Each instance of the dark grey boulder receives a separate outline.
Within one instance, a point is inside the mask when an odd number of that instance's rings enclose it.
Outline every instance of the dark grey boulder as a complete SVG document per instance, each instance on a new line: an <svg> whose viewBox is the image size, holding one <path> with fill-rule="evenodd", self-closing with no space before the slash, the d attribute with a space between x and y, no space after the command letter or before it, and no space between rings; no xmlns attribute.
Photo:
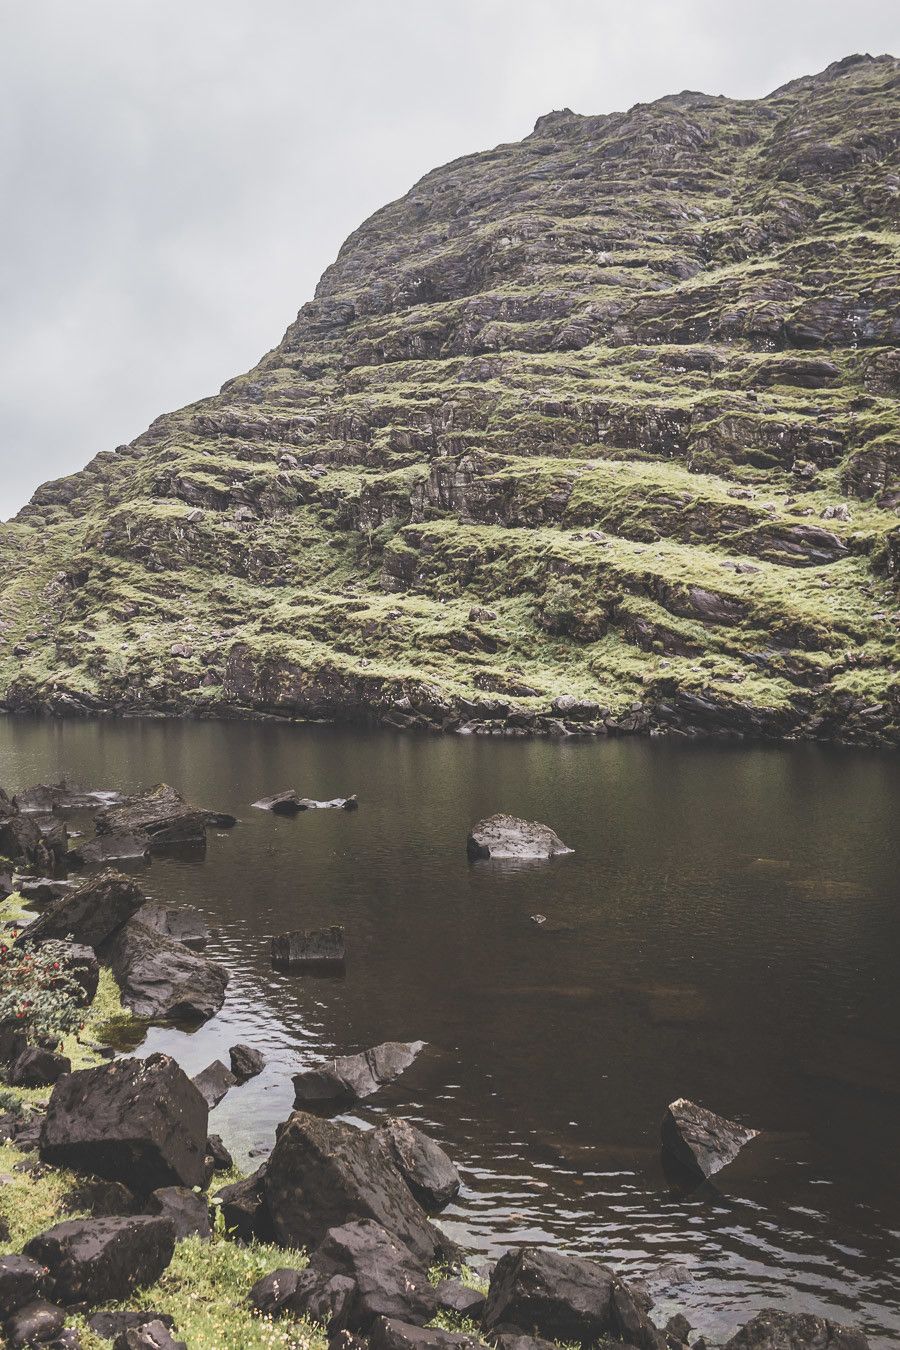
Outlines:
<svg viewBox="0 0 900 1350"><path fill-rule="evenodd" d="M211 1159L213 1172L230 1170L234 1164L232 1156L218 1134L210 1134L207 1140L207 1158Z"/></svg>
<svg viewBox="0 0 900 1350"><path fill-rule="evenodd" d="M340 1275L349 1278L354 1286L352 1296L344 1311L343 1324L356 1331L366 1332L378 1316L396 1317L406 1322L422 1325L434 1316L438 1307L434 1287L428 1282L427 1269L397 1237L372 1220L358 1220L330 1229L310 1258L309 1272L319 1279Z"/></svg>
<svg viewBox="0 0 900 1350"><path fill-rule="evenodd" d="M357 1219L373 1219L404 1244L418 1261L427 1265L448 1248L447 1240L433 1227L407 1187L384 1140L374 1133L297 1111L283 1125L263 1173L264 1199L279 1243L310 1249L322 1241L329 1229Z"/></svg>
<svg viewBox="0 0 900 1350"><path fill-rule="evenodd" d="M68 880L56 879L49 877L21 877L15 887L23 900L44 904L60 899L66 895L74 889L74 883Z"/></svg>
<svg viewBox="0 0 900 1350"><path fill-rule="evenodd" d="M8 1345L15 1348L47 1343L53 1341L65 1327L66 1315L64 1310L44 1299L36 1299L16 1311L7 1321L4 1328Z"/></svg>
<svg viewBox="0 0 900 1350"><path fill-rule="evenodd" d="M159 1319L145 1322L138 1327L128 1329L120 1333L114 1341L113 1350L188 1350L185 1342L175 1339L166 1325Z"/></svg>
<svg viewBox="0 0 900 1350"><path fill-rule="evenodd" d="M575 721L593 721L600 715L600 706L596 701L569 695L561 695L554 699L551 706L552 711L556 716Z"/></svg>
<svg viewBox="0 0 900 1350"><path fill-rule="evenodd" d="M307 1269L300 1273L292 1294L282 1309L293 1317L304 1317L313 1322L323 1325L330 1335L345 1328L352 1317L352 1310L356 1289L354 1281L349 1277L339 1273L323 1274Z"/></svg>
<svg viewBox="0 0 900 1350"><path fill-rule="evenodd" d="M82 944L71 943L66 945L61 957L61 964L66 973L80 986L81 994L79 1001L80 1006L88 1006L93 1002L99 983L100 968L96 953L92 947Z"/></svg>
<svg viewBox="0 0 900 1350"><path fill-rule="evenodd" d="M446 1207L458 1194L461 1183L459 1174L447 1154L429 1137L405 1120L391 1119L378 1129L387 1142L397 1166L416 1198L426 1209L438 1211Z"/></svg>
<svg viewBox="0 0 900 1350"><path fill-rule="evenodd" d="M208 828L223 829L227 830L235 827L238 823L238 819L231 813L212 811L205 811L204 814Z"/></svg>
<svg viewBox="0 0 900 1350"><path fill-rule="evenodd" d="M221 1009L228 980L228 973L225 967L189 950L182 944L149 929L134 918L119 929L101 948L100 955L110 966L120 988L123 1001L136 1015L153 1020L207 1020Z"/></svg>
<svg viewBox="0 0 900 1350"><path fill-rule="evenodd" d="M240 1181L221 1188L212 1199L220 1206L226 1231L235 1240L249 1242L254 1239L265 1242L274 1240L275 1232L267 1201L265 1182L266 1163L252 1175Z"/></svg>
<svg viewBox="0 0 900 1350"><path fill-rule="evenodd" d="M266 1060L260 1051L250 1046L239 1043L230 1048L229 1053L230 1057L231 1071L238 1083L243 1083L260 1074L265 1066Z"/></svg>
<svg viewBox="0 0 900 1350"><path fill-rule="evenodd" d="M209 927L199 910L192 906L166 907L153 902L148 902L135 914L135 919L146 927L163 936L178 942L194 950L202 950L208 943L211 935Z"/></svg>
<svg viewBox="0 0 900 1350"><path fill-rule="evenodd" d="M42 841L41 831L35 819L31 816L20 813L18 809L0 788L0 857L22 864L27 864L42 872L52 871L51 867L45 866L48 860Z"/></svg>
<svg viewBox="0 0 900 1350"><path fill-rule="evenodd" d="M533 1336L514 1331L496 1333L492 1338L492 1343L496 1350L556 1350L555 1343Z"/></svg>
<svg viewBox="0 0 900 1350"><path fill-rule="evenodd" d="M167 1055L155 1054L145 1059L125 1058L94 1068L77 1071L60 1079L53 1089L40 1137L41 1159L80 1172L123 1182L135 1193L148 1194L159 1187L176 1184L193 1187L204 1180L208 1110L205 1100L181 1068Z"/></svg>
<svg viewBox="0 0 900 1350"><path fill-rule="evenodd" d="M547 859L573 852L550 827L539 822L533 822L503 814L497 814L482 820L473 826L467 841L467 851L470 859L531 860Z"/></svg>
<svg viewBox="0 0 900 1350"><path fill-rule="evenodd" d="M114 862L138 863L147 861L150 857L150 847L145 837L116 832L108 834L96 835L80 843L71 851L70 859L73 863L83 866L96 866Z"/></svg>
<svg viewBox="0 0 900 1350"><path fill-rule="evenodd" d="M449 1332L435 1327L423 1327L403 1322L396 1319L380 1318L372 1326L369 1338L370 1350L482 1350L479 1340L460 1333Z"/></svg>
<svg viewBox="0 0 900 1350"><path fill-rule="evenodd" d="M224 1097L232 1086L238 1081L222 1061L215 1060L191 1080L202 1094L209 1108L213 1109Z"/></svg>
<svg viewBox="0 0 900 1350"><path fill-rule="evenodd" d="M668 1341L684 1345L688 1344L689 1333L692 1329L691 1324L683 1313L677 1313L668 1319L664 1328Z"/></svg>
<svg viewBox="0 0 900 1350"><path fill-rule="evenodd" d="M714 1175L734 1159L746 1143L758 1135L758 1131L725 1118L682 1098L669 1104L662 1122L661 1133L663 1149L690 1174L702 1179Z"/></svg>
<svg viewBox="0 0 900 1350"><path fill-rule="evenodd" d="M11 1085L30 1088L53 1085L63 1074L71 1073L71 1062L69 1058L40 1047L27 1046L11 1065L8 1074L8 1081Z"/></svg>
<svg viewBox="0 0 900 1350"><path fill-rule="evenodd" d="M289 789L268 797L260 799L252 803L252 807L282 815L295 815L302 809L299 803L299 797L295 790Z"/></svg>
<svg viewBox="0 0 900 1350"><path fill-rule="evenodd" d="M295 1105L330 1108L371 1096L386 1084L394 1080L412 1064L426 1043L421 1041L407 1043L387 1042L356 1054L338 1057L294 1076Z"/></svg>
<svg viewBox="0 0 900 1350"><path fill-rule="evenodd" d="M53 904L23 930L20 939L38 943L51 939L71 938L75 943L96 949L112 934L128 921L144 902L145 897L131 879L117 871L108 871L87 880Z"/></svg>
<svg viewBox="0 0 900 1350"><path fill-rule="evenodd" d="M99 1338L111 1341L126 1331L137 1329L149 1323L159 1322L170 1331L174 1326L174 1320L170 1315L151 1310L116 1310L97 1312L87 1319L88 1328Z"/></svg>
<svg viewBox="0 0 900 1350"><path fill-rule="evenodd" d="M63 1304L83 1303L90 1305L127 1297L135 1287L154 1284L170 1262L174 1251L174 1228L168 1219L151 1216L124 1216L64 1221L39 1234L26 1245L25 1254L47 1267L49 1294Z"/></svg>
<svg viewBox="0 0 900 1350"><path fill-rule="evenodd" d="M443 1311L474 1320L480 1319L483 1313L486 1300L485 1294L464 1284L458 1280L448 1278L442 1280L436 1285L434 1290L439 1309Z"/></svg>
<svg viewBox="0 0 900 1350"><path fill-rule="evenodd" d="M148 1198L146 1213L158 1215L171 1220L176 1241L195 1235L206 1241L211 1237L211 1229L208 1202L204 1196L184 1186L173 1186L156 1189Z"/></svg>
<svg viewBox="0 0 900 1350"><path fill-rule="evenodd" d="M613 1294L621 1288L627 1300L631 1298L628 1290L609 1268L589 1260L535 1247L524 1247L506 1253L498 1262L492 1275L483 1317L484 1327L515 1327L547 1339L589 1345L618 1335L619 1323L613 1301Z"/></svg>
<svg viewBox="0 0 900 1350"><path fill-rule="evenodd" d="M40 843L33 859L33 865L53 876L65 875L67 869L68 849L68 833L66 824L62 819L52 816L35 816L41 836Z"/></svg>
<svg viewBox="0 0 900 1350"><path fill-rule="evenodd" d="M726 1350L868 1350L868 1342L860 1330L812 1314L787 1312L779 1310L763 1310L747 1323L727 1342Z"/></svg>
<svg viewBox="0 0 900 1350"><path fill-rule="evenodd" d="M5 1319L22 1307L38 1298L46 1291L47 1273L43 1265L23 1255L12 1254L0 1257L0 1318Z"/></svg>
<svg viewBox="0 0 900 1350"><path fill-rule="evenodd" d="M295 1268L278 1268L258 1280L251 1289L249 1296L249 1305L264 1316L275 1318L288 1308L289 1303L295 1292L299 1281L303 1272Z"/></svg>
<svg viewBox="0 0 900 1350"><path fill-rule="evenodd" d="M320 967L333 968L341 966L346 961L346 949L343 926L333 925L325 929L292 931L273 936L271 944L271 959L273 966L279 969L298 970Z"/></svg>
<svg viewBox="0 0 900 1350"><path fill-rule="evenodd" d="M169 785L161 783L118 804L107 807L98 814L96 824L97 834L133 835L147 840L151 853L164 852L173 847L184 846L205 847L208 813L186 802L182 795Z"/></svg>

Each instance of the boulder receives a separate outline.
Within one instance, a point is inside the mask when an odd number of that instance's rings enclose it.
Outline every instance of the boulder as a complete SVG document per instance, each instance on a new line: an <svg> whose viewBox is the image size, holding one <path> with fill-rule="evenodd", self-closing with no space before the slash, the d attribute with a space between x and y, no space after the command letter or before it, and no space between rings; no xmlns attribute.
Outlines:
<svg viewBox="0 0 900 1350"><path fill-rule="evenodd" d="M167 1218L172 1224L176 1242L195 1234L205 1241L211 1237L211 1229L208 1204L204 1196L184 1186L173 1186L156 1189L150 1196L147 1203L147 1213Z"/></svg>
<svg viewBox="0 0 900 1350"><path fill-rule="evenodd" d="M11 1064L7 1077L10 1085L29 1088L53 1085L63 1074L71 1073L71 1062L69 1058L41 1047L27 1046Z"/></svg>
<svg viewBox="0 0 900 1350"><path fill-rule="evenodd" d="M406 1323L396 1319L380 1318L373 1324L368 1342L371 1350L484 1350L479 1340L461 1333L450 1332L436 1327L423 1327Z"/></svg>
<svg viewBox="0 0 900 1350"><path fill-rule="evenodd" d="M378 1129L390 1148L395 1163L418 1201L426 1209L438 1211L446 1207L458 1194L461 1183L459 1174L447 1154L429 1137L405 1120L391 1119Z"/></svg>
<svg viewBox="0 0 900 1350"><path fill-rule="evenodd" d="M249 1296L250 1305L264 1317L275 1318L288 1308L303 1272L295 1268L278 1268L258 1280L251 1289Z"/></svg>
<svg viewBox="0 0 900 1350"><path fill-rule="evenodd" d="M94 1313L87 1321L88 1328L101 1339L112 1340L126 1331L140 1328L146 1324L159 1321L168 1331L174 1327L174 1320L170 1315L151 1310L125 1310L105 1311Z"/></svg>
<svg viewBox="0 0 900 1350"><path fill-rule="evenodd" d="M437 1301L433 1286L429 1283L426 1266L414 1257L399 1239L371 1220L358 1220L331 1229L310 1258L309 1271L320 1282L338 1274L352 1281L352 1296L344 1310L343 1325L364 1333L378 1316L397 1317L404 1321L421 1325L430 1320L437 1312ZM293 1300L294 1311L307 1312L309 1305L298 1302L299 1289Z"/></svg>
<svg viewBox="0 0 900 1350"><path fill-rule="evenodd" d="M439 1309L457 1316L478 1320L482 1317L486 1299L485 1294L464 1284L458 1280L448 1278L440 1281L434 1288L435 1295Z"/></svg>
<svg viewBox="0 0 900 1350"><path fill-rule="evenodd" d="M245 1044L238 1043L230 1048L229 1053L230 1057L231 1071L238 1083L243 1083L260 1074L265 1066L265 1058L259 1050Z"/></svg>
<svg viewBox="0 0 900 1350"><path fill-rule="evenodd" d="M252 807L282 815L296 815L302 808L299 803L299 797L294 789L289 789L268 797L260 799L252 803Z"/></svg>
<svg viewBox="0 0 900 1350"><path fill-rule="evenodd" d="M237 1080L228 1068L219 1060L215 1060L191 1080L202 1094L211 1111L224 1097Z"/></svg>
<svg viewBox="0 0 900 1350"><path fill-rule="evenodd" d="M662 1122L661 1133L663 1149L690 1174L702 1178L708 1178L719 1171L734 1159L746 1143L758 1135L758 1131L722 1117L685 1099L679 1099L669 1104Z"/></svg>
<svg viewBox="0 0 900 1350"><path fill-rule="evenodd" d="M223 966L189 950L183 944L158 934L132 917L101 948L100 957L109 964L120 988L123 1001L136 1015L150 1019L175 1020L207 1020L220 1010L224 999L229 974Z"/></svg>
<svg viewBox="0 0 900 1350"><path fill-rule="evenodd" d="M467 840L468 855L471 860L486 859L529 860L545 859L573 852L550 827L538 822L531 822L503 814L497 814L479 821L472 829Z"/></svg>
<svg viewBox="0 0 900 1350"><path fill-rule="evenodd" d="M192 906L172 907L165 907L154 902L146 902L135 916L136 921L156 932L194 950L202 950L208 943L211 935L210 930L200 911Z"/></svg>
<svg viewBox="0 0 900 1350"><path fill-rule="evenodd" d="M43 1265L23 1255L12 1254L0 1257L0 1319L5 1319L22 1307L40 1297L46 1291L47 1273Z"/></svg>
<svg viewBox="0 0 900 1350"><path fill-rule="evenodd" d="M108 871L89 879L55 902L24 929L19 939L38 943L51 939L64 939L69 936L79 945L96 948L132 917L145 901L140 889L127 876L115 871Z"/></svg>
<svg viewBox="0 0 900 1350"><path fill-rule="evenodd" d="M201 1094L174 1060L161 1053L143 1059L125 1058L94 1068L77 1071L60 1079L53 1089L41 1132L40 1151L44 1161L124 1183L135 1193L147 1194L160 1187L175 1184L193 1187L204 1180L208 1108Z"/></svg>
<svg viewBox="0 0 900 1350"><path fill-rule="evenodd" d="M284 1245L311 1248L320 1243L329 1229L357 1219L372 1219L405 1244L419 1261L428 1265L446 1246L443 1236L433 1227L407 1187L384 1140L375 1133L296 1111L282 1127L263 1173L263 1190L276 1237Z"/></svg>
<svg viewBox="0 0 900 1350"><path fill-rule="evenodd" d="M64 875L67 869L68 857L68 832L64 820L51 816L40 816L35 818L39 827L41 838L33 859L33 865L53 876Z"/></svg>
<svg viewBox="0 0 900 1350"><path fill-rule="evenodd" d="M266 1242L274 1240L275 1233L266 1198L265 1175L268 1164L264 1164L254 1174L240 1181L221 1188L212 1199L220 1206L226 1230L233 1239L248 1243L254 1238Z"/></svg>
<svg viewBox="0 0 900 1350"><path fill-rule="evenodd" d="M65 1310L40 1297L25 1305L14 1313L7 1321L4 1328L8 1345L15 1348L48 1343L54 1340L65 1327L66 1315Z"/></svg>
<svg viewBox="0 0 900 1350"><path fill-rule="evenodd" d="M336 1058L294 1076L295 1105L331 1108L370 1096L397 1077L411 1065L425 1045L422 1041L407 1043L387 1042L360 1053Z"/></svg>
<svg viewBox="0 0 900 1350"><path fill-rule="evenodd" d="M687 1345L692 1325L682 1313L677 1313L668 1319L664 1329L668 1340L683 1345Z"/></svg>
<svg viewBox="0 0 900 1350"><path fill-rule="evenodd" d="M163 1321L156 1319L143 1322L140 1326L122 1331L116 1338L113 1345L113 1350L187 1350L187 1343L175 1339Z"/></svg>
<svg viewBox="0 0 900 1350"><path fill-rule="evenodd" d="M132 835L145 839L152 853L165 851L175 846L205 847L208 813L185 802L184 797L168 784L160 783L140 794L126 799L121 803L107 807L98 814L96 828L98 834Z"/></svg>
<svg viewBox="0 0 900 1350"><path fill-rule="evenodd" d="M70 859L73 863L84 866L96 866L114 862L125 862L134 863L147 861L150 856L150 848L146 838L119 832L114 832L109 834L97 835L78 844L70 854Z"/></svg>
<svg viewBox="0 0 900 1350"><path fill-rule="evenodd" d="M212 1160L212 1172L231 1170L234 1164L232 1156L219 1135L211 1134L207 1140L207 1158Z"/></svg>
<svg viewBox="0 0 900 1350"><path fill-rule="evenodd" d="M614 1291L621 1290L628 1302L635 1304L629 1292L609 1268L593 1261L535 1247L524 1247L507 1252L498 1262L491 1278L483 1319L485 1328L513 1326L551 1340L591 1345L601 1340L614 1338L618 1333L618 1322L613 1302Z"/></svg>
<svg viewBox="0 0 900 1350"><path fill-rule="evenodd" d="M26 1245L25 1254L47 1267L50 1293L62 1304L84 1303L90 1305L127 1297L135 1287L154 1284L170 1262L174 1251L174 1228L168 1219L151 1216L123 1216L64 1221L39 1234Z"/></svg>
<svg viewBox="0 0 900 1350"><path fill-rule="evenodd" d="M868 1343L861 1331L812 1314L804 1313L791 1313L779 1310L763 1310L741 1328L726 1344L726 1350L868 1350Z"/></svg>
<svg viewBox="0 0 900 1350"><path fill-rule="evenodd" d="M283 1306L282 1311L289 1313L292 1317L304 1317L313 1322L323 1325L330 1335L344 1328L351 1318L356 1287L352 1279L339 1273L327 1275L308 1269L300 1272L290 1298Z"/></svg>
<svg viewBox="0 0 900 1350"><path fill-rule="evenodd" d="M69 893L74 887L74 882L48 877L37 877L33 878L21 877L15 887L23 900L39 903L47 903L61 898Z"/></svg>
<svg viewBox="0 0 900 1350"><path fill-rule="evenodd" d="M61 957L61 964L66 973L80 986L82 992L79 1001L80 1006L87 1007L92 1003L98 989L100 969L97 957L93 947L73 943L66 945Z"/></svg>
<svg viewBox="0 0 900 1350"><path fill-rule="evenodd" d="M273 936L271 944L271 960L274 967L287 970L306 969L317 967L338 967L346 961L346 950L343 925L333 925L325 929L292 931Z"/></svg>
<svg viewBox="0 0 900 1350"><path fill-rule="evenodd" d="M593 721L600 715L600 706L596 701L577 697L572 695L561 695L553 700L551 706L552 712L556 716L575 721Z"/></svg>
<svg viewBox="0 0 900 1350"><path fill-rule="evenodd" d="M41 832L34 818L20 813L4 792L0 798L0 856L18 863L25 863L45 872L52 869L40 865L45 853L43 848Z"/></svg>

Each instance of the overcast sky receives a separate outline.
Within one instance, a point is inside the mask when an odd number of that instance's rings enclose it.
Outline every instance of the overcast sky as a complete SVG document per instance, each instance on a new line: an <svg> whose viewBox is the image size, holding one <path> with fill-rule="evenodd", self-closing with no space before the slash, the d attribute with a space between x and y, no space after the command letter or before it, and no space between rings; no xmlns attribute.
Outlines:
<svg viewBox="0 0 900 1350"><path fill-rule="evenodd" d="M584 113L608 112L686 88L751 98L854 51L900 51L900 2L887 0L519 0L0 0L0 519L16 511L40 482L73 471L94 454L133 438L158 414L212 392L275 345L346 236L361 220L441 162L528 134L539 115L564 105Z"/></svg>

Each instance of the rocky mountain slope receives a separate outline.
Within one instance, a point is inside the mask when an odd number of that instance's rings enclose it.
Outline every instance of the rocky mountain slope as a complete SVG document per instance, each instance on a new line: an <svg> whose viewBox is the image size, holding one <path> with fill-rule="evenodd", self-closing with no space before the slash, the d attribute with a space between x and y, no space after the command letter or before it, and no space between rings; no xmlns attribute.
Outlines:
<svg viewBox="0 0 900 1350"><path fill-rule="evenodd" d="M82 472L45 485L0 533L0 693L9 709L347 717L479 731L666 730L889 743L900 741L896 587L900 565L900 62L854 56L752 102L686 92L604 117L551 112L527 139L438 168L353 233L278 347L215 396L160 418L130 445L99 454Z"/></svg>

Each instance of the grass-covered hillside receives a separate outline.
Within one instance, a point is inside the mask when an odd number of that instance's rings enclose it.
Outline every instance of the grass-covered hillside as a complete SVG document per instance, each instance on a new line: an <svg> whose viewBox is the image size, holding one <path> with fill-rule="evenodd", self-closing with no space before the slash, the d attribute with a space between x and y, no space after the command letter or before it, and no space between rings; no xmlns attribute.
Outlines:
<svg viewBox="0 0 900 1350"><path fill-rule="evenodd" d="M550 113L525 140L438 168L352 235L277 348L215 396L159 419L130 445L100 453L81 473L43 486L15 520L0 527L0 696L10 708L369 718L397 725L511 731L672 730L883 743L900 742L897 671L900 463L900 62L854 57L751 103L685 92L605 117Z"/></svg>

